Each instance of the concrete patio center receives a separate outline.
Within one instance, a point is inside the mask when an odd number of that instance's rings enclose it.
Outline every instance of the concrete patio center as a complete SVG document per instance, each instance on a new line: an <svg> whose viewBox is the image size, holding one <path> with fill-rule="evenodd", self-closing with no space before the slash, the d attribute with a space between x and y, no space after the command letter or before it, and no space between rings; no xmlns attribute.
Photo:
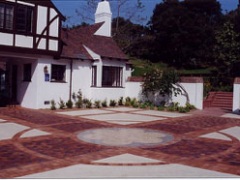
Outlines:
<svg viewBox="0 0 240 180"><path fill-rule="evenodd" d="M131 147L142 147L155 146L169 142L173 141L173 136L167 133L159 131L149 129L135 128L98 128L100 129L87 130L79 133L77 136L80 140L91 143L96 144L108 146Z"/></svg>
<svg viewBox="0 0 240 180"><path fill-rule="evenodd" d="M171 177L180 178L193 178L212 177L217 178L236 177L240 177L240 120L238 115L223 111L215 113L217 111L198 111L185 114L159 111L138 109L126 107L115 107L117 108L94 109L79 109L58 111L38 110L33 110L18 108L0 108L0 178L117 178L167 178Z"/></svg>

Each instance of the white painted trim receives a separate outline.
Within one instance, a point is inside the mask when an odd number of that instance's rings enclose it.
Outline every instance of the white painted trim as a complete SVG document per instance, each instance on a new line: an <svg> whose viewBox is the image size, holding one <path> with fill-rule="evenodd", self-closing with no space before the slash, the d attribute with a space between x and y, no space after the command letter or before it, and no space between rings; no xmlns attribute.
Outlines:
<svg viewBox="0 0 240 180"><path fill-rule="evenodd" d="M21 1L17 1L17 3L29 6L35 7L35 4L33 4Z"/></svg>
<svg viewBox="0 0 240 180"><path fill-rule="evenodd" d="M100 60L101 58L101 56L96 53L89 48L87 46L83 45L84 47L90 55L94 60Z"/></svg>

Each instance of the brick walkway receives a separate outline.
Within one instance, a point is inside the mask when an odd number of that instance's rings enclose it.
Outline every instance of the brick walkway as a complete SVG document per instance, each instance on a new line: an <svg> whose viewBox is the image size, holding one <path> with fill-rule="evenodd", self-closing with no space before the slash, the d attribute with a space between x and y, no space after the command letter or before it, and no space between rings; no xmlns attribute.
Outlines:
<svg viewBox="0 0 240 180"><path fill-rule="evenodd" d="M0 108L0 125L11 123L17 124L27 128L17 133L10 139L5 139L0 141L0 178L12 178L55 169L72 165L81 164L99 164L94 161L127 153L152 159L159 160L159 163L141 163L136 165L148 166L154 164L170 164L174 163L211 170L219 172L240 175L240 146L239 139L228 134L221 133L231 139L231 141L227 141L220 139L202 138L199 136L233 127L240 126L240 120L231 118L222 118L218 116L225 112L215 109L215 114L208 110L208 114L199 111L193 112L192 116L169 118L159 121L146 122L137 124L123 125L99 121L90 120L83 118L60 115L50 111L32 110L20 108ZM157 130L163 131L174 135L174 140L166 144L150 147L120 147L108 146L86 143L77 139L77 133L84 130L102 128L120 128L124 127L131 128L137 128ZM32 130L48 133L44 135L23 137L24 134ZM121 164L116 165L133 166L131 163ZM99 163L102 165L114 165L110 163Z"/></svg>

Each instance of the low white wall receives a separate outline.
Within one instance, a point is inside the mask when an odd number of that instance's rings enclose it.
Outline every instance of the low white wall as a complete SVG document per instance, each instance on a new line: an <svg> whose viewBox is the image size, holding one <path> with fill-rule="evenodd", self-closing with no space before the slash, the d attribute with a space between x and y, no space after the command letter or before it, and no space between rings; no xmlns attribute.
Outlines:
<svg viewBox="0 0 240 180"><path fill-rule="evenodd" d="M133 82L130 81L126 82L126 84L125 97L135 98L138 99L142 99L142 92L141 94L142 88L142 82Z"/></svg>
<svg viewBox="0 0 240 180"><path fill-rule="evenodd" d="M235 78L233 89L233 104L232 111L238 113L239 113L240 107L240 77L236 77L238 78Z"/></svg>
<svg viewBox="0 0 240 180"><path fill-rule="evenodd" d="M197 78L185 78L184 81L186 82L182 82L179 84L181 84L188 94L189 98L189 103L193 105L198 109L203 109L203 83L201 79ZM126 90L125 97L129 96L129 97L133 98L137 98L139 100L143 100L144 102L144 98L141 93L142 87L141 88L142 82L132 82L130 81L126 83ZM173 102L178 102L180 106L185 106L187 101L187 100L186 96L182 95L177 95L176 98L173 94L172 101ZM157 104L167 98L158 96L156 97L152 97L155 101Z"/></svg>
<svg viewBox="0 0 240 180"><path fill-rule="evenodd" d="M186 91L188 93L189 101L190 104L195 106L198 109L203 109L203 83L180 83L182 86ZM175 96L177 97L173 96L172 98L173 102L178 102L180 106L185 106L187 102L187 100L186 96L180 95Z"/></svg>
<svg viewBox="0 0 240 180"><path fill-rule="evenodd" d="M115 100L117 101L121 98L119 97L124 97L125 93L125 88L98 88L92 87L91 90L91 99L93 103L96 100L101 100L99 101L107 100L108 104L110 100Z"/></svg>

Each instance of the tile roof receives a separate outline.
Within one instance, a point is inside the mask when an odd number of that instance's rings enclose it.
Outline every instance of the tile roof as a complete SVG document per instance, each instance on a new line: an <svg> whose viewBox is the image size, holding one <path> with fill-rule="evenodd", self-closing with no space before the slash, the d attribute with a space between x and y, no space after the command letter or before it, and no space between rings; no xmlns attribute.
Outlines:
<svg viewBox="0 0 240 180"><path fill-rule="evenodd" d="M92 59L92 58L85 48L86 47L90 49L94 52L102 57L102 58L115 59L127 60L128 59L126 56L118 46L112 37L101 36L99 35L94 35L97 30L104 24L102 23L98 23L93 25L81 27L73 28L75 29L62 30L62 39L65 44L63 47L63 51L62 52L61 57L87 59Z"/></svg>

